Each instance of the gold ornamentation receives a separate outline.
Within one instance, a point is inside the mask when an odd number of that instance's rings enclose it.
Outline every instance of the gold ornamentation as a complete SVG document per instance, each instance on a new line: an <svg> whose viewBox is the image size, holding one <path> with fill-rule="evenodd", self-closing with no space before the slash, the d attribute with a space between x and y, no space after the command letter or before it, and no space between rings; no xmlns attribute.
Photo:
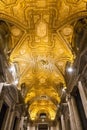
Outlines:
<svg viewBox="0 0 87 130"><path fill-rule="evenodd" d="M21 89L21 84L25 83L25 91L26 89L25 98L25 104L30 103L29 112L31 119L32 120L36 120L38 119L41 112L43 112L47 114L50 120L54 120L55 118L58 107L57 108L58 105L61 101L61 94L62 96L61 89L64 87L68 87L66 86L65 77L65 69L67 61L72 62L74 57L74 52L72 52L72 43L71 45L73 35L74 23L75 25L74 21L81 17L81 19L83 15L87 16L85 0L1 0L0 3L0 19L6 21L6 23L8 23L10 31L11 31L11 48L10 61L14 63L16 62L18 64L20 76L19 80L19 84L18 88ZM85 10L84 12L82 11ZM45 97L47 98L42 98ZM48 106L49 103L49 108Z"/></svg>

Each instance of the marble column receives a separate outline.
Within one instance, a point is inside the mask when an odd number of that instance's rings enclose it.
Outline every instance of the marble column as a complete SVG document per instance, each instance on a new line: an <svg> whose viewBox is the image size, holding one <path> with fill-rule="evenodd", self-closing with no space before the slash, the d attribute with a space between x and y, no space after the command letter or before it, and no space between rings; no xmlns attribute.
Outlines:
<svg viewBox="0 0 87 130"><path fill-rule="evenodd" d="M62 130L66 130L65 122L64 119L64 115L62 113L61 118L61 120Z"/></svg>
<svg viewBox="0 0 87 130"><path fill-rule="evenodd" d="M29 123L28 122L27 130L31 130L32 128L31 124Z"/></svg>
<svg viewBox="0 0 87 130"><path fill-rule="evenodd" d="M33 126L29 123L28 122L27 129L28 130L38 130L38 126L36 125L37 126Z"/></svg>
<svg viewBox="0 0 87 130"><path fill-rule="evenodd" d="M2 107L4 101L3 100L1 95L0 103L0 112ZM0 96L2 92L3 87L3 83L0 83Z"/></svg>
<svg viewBox="0 0 87 130"><path fill-rule="evenodd" d="M20 127L19 128L20 124L20 117L17 118L16 130L21 130L19 129Z"/></svg>
<svg viewBox="0 0 87 130"><path fill-rule="evenodd" d="M31 130L35 130L35 126L33 126L32 125Z"/></svg>
<svg viewBox="0 0 87 130"><path fill-rule="evenodd" d="M48 125L48 130L50 130L50 127Z"/></svg>
<svg viewBox="0 0 87 130"><path fill-rule="evenodd" d="M23 130L24 128L23 129L24 121L24 116L21 116L20 125L19 124L19 129Z"/></svg>
<svg viewBox="0 0 87 130"><path fill-rule="evenodd" d="M38 130L38 123L35 127L35 130Z"/></svg>
<svg viewBox="0 0 87 130"><path fill-rule="evenodd" d="M86 117L87 119L87 98L83 87L81 81L79 81L78 84L78 88L82 102L84 110Z"/></svg>
<svg viewBox="0 0 87 130"><path fill-rule="evenodd" d="M71 102L73 111L74 117L76 124L76 126L77 130L82 130L82 128L81 123L78 111L74 97L72 95L71 100Z"/></svg>
<svg viewBox="0 0 87 130"><path fill-rule="evenodd" d="M54 130L54 128L55 127L51 126L51 130Z"/></svg>
<svg viewBox="0 0 87 130"><path fill-rule="evenodd" d="M30 126L28 124L27 129L28 130L30 130Z"/></svg>
<svg viewBox="0 0 87 130"><path fill-rule="evenodd" d="M0 111L1 111L3 103L5 102L1 99L0 102Z"/></svg>
<svg viewBox="0 0 87 130"><path fill-rule="evenodd" d="M10 130L8 129L10 124L9 125L10 118L11 108L8 108L8 109L6 113L5 120L4 118L5 122L4 124L5 124L3 128L5 129L3 130L8 130L6 129Z"/></svg>
<svg viewBox="0 0 87 130"><path fill-rule="evenodd" d="M12 129L12 125L13 123L15 113L14 108L15 106L13 104L13 108L10 109L9 122L8 130L11 130Z"/></svg>
<svg viewBox="0 0 87 130"><path fill-rule="evenodd" d="M59 121L58 123L57 121L56 130L60 130L59 123Z"/></svg>
<svg viewBox="0 0 87 130"><path fill-rule="evenodd" d="M68 102L69 114L70 118L70 122L71 130L77 130L76 126L76 122L75 122L73 110L71 102L71 98L69 98L67 102Z"/></svg>
<svg viewBox="0 0 87 130"><path fill-rule="evenodd" d="M3 87L3 83L0 83L0 94L2 91Z"/></svg>

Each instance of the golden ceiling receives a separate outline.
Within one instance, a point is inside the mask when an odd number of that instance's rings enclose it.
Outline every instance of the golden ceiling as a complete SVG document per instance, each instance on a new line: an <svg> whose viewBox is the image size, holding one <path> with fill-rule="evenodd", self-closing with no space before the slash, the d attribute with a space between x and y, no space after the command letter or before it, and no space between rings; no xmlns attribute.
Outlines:
<svg viewBox="0 0 87 130"><path fill-rule="evenodd" d="M11 38L9 46L10 58L10 60L11 66L16 65L17 74L18 75L14 76L14 80L18 80L18 89L20 89L24 88L23 95L25 99L25 103L29 105L29 109L30 118L31 120L35 120L39 117L40 113L46 113L49 119L54 120L56 116L56 114L58 110L58 105L61 101L62 91L61 92L62 89L68 87L66 86L65 77L65 67L68 60L71 64L76 56L74 51L72 51L72 43L73 31L75 23L74 21L85 14L87 0L0 0L0 19L6 21L9 27Z"/></svg>

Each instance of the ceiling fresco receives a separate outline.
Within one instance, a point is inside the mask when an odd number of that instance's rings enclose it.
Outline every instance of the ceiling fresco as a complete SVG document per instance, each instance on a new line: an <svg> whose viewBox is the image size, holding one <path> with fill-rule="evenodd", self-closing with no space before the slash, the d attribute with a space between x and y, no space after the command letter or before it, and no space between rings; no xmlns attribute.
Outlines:
<svg viewBox="0 0 87 130"><path fill-rule="evenodd" d="M80 11L86 11L86 0L0 0L0 19L5 21L8 25L10 32L10 40L8 52L10 56L9 59L11 66L16 66L17 75L13 79L18 81L18 85L17 85L19 90L23 89L23 94L25 101L25 103L29 105L28 111L29 111L31 121L32 120L37 120L37 119L41 113L46 113L47 117L51 120L55 120L56 114L58 110L58 105L60 104L62 95L64 90L67 88L65 78L65 73L66 63L69 62L72 64L76 56L76 55L73 49L72 39L73 37L73 32L75 24L75 20L79 18L77 17L81 17L86 14Z"/></svg>

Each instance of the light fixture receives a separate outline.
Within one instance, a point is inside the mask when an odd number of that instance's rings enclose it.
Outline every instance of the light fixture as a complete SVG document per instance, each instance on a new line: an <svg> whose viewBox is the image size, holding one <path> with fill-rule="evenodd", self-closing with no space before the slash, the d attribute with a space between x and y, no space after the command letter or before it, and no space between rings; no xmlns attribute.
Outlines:
<svg viewBox="0 0 87 130"><path fill-rule="evenodd" d="M73 71L73 69L74 68L71 67L67 68L67 71L70 73L74 72Z"/></svg>
<svg viewBox="0 0 87 130"><path fill-rule="evenodd" d="M17 79L12 83L15 85L19 84L18 83L18 80Z"/></svg>
<svg viewBox="0 0 87 130"><path fill-rule="evenodd" d="M58 103L57 108L60 108L60 105Z"/></svg>
<svg viewBox="0 0 87 130"><path fill-rule="evenodd" d="M63 92L65 93L66 92L66 88L63 88L62 91Z"/></svg>
<svg viewBox="0 0 87 130"><path fill-rule="evenodd" d="M15 72L15 66L13 65L11 65L9 69L10 72L13 73Z"/></svg>

